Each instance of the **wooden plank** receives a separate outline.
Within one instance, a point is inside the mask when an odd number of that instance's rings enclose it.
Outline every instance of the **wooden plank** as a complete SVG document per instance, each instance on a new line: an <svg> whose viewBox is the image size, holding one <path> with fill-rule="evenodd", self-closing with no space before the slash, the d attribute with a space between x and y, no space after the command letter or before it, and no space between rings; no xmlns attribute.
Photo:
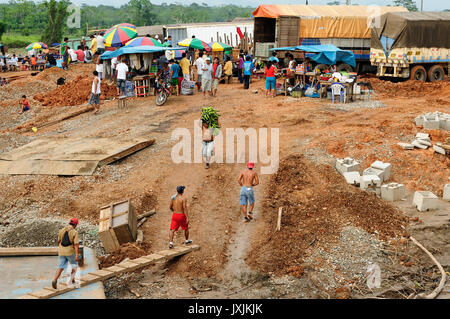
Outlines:
<svg viewBox="0 0 450 319"><path fill-rule="evenodd" d="M139 265L145 267L143 266L147 266L153 263L154 263L154 261L141 257L136 259L130 260L133 262Z"/></svg>
<svg viewBox="0 0 450 319"><path fill-rule="evenodd" d="M49 291L54 293L47 298L50 298L57 295L62 294L69 291L74 290L75 288L74 286L70 286L58 284L57 287L57 289L55 289L52 287L44 287L44 289Z"/></svg>
<svg viewBox="0 0 450 319"><path fill-rule="evenodd" d="M139 263L135 263L131 260L129 261L120 263L118 264L122 267L126 267L127 271L132 271L142 267Z"/></svg>
<svg viewBox="0 0 450 319"><path fill-rule="evenodd" d="M86 274L80 278L81 284L81 286L84 286L102 280L102 277L91 274Z"/></svg>
<svg viewBox="0 0 450 319"><path fill-rule="evenodd" d="M113 155L103 159L99 162L99 166L106 165L114 162L122 158L130 155L142 149L152 145L155 141L155 139L145 141L137 144L131 147Z"/></svg>
<svg viewBox="0 0 450 319"><path fill-rule="evenodd" d="M16 299L39 299L39 298L29 294L27 294L22 296L21 296Z"/></svg>
<svg viewBox="0 0 450 319"><path fill-rule="evenodd" d="M40 299L46 299L51 297L55 295L51 291L44 289L38 291L29 293L29 295L31 295Z"/></svg>
<svg viewBox="0 0 450 319"><path fill-rule="evenodd" d="M277 225L276 230L279 231L280 231L281 227L281 223L282 211L282 207L280 207L278 212Z"/></svg>
<svg viewBox="0 0 450 319"><path fill-rule="evenodd" d="M128 271L127 270L125 267L122 267L117 265L113 265L115 266L111 266L103 269L109 271L114 272L115 275Z"/></svg>
<svg viewBox="0 0 450 319"><path fill-rule="evenodd" d="M149 260L153 262L156 262L166 259L166 257L162 255L154 253L154 254L147 255L140 258L144 258Z"/></svg>
<svg viewBox="0 0 450 319"><path fill-rule="evenodd" d="M58 247L9 247L7 248L0 248L0 256L6 257L4 256L57 256L58 254Z"/></svg>
<svg viewBox="0 0 450 319"><path fill-rule="evenodd" d="M87 273L93 275L98 276L103 278L101 279L106 279L115 276L115 273L113 271L105 270L107 269L103 269L92 272Z"/></svg>

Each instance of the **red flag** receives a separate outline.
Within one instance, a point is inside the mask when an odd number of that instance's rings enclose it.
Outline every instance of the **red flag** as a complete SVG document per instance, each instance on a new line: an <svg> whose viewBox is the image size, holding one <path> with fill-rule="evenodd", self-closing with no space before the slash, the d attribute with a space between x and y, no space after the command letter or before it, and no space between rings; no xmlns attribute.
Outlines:
<svg viewBox="0 0 450 319"><path fill-rule="evenodd" d="M244 36L240 28L241 27L237 27L237 32L241 40L243 38Z"/></svg>

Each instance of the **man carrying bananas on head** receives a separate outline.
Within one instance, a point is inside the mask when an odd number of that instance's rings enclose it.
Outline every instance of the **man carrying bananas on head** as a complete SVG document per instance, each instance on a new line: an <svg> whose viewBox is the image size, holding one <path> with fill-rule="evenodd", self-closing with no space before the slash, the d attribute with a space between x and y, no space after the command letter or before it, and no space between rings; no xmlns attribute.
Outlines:
<svg viewBox="0 0 450 319"><path fill-rule="evenodd" d="M202 120L202 155L206 162L205 167L207 170L210 166L210 162L213 150L213 146L214 136L211 129L209 127L208 121Z"/></svg>

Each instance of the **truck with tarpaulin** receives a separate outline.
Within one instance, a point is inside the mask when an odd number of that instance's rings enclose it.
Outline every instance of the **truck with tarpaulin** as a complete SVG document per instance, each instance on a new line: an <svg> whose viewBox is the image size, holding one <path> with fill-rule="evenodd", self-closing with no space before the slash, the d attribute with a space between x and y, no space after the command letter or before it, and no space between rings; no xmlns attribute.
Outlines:
<svg viewBox="0 0 450 319"><path fill-rule="evenodd" d="M374 24L372 31L370 58L371 64L377 67L377 76L382 77L403 78L424 81L428 80L432 82L444 79L445 74L449 75L450 67L450 12L391 12L381 16L378 25Z"/></svg>
<svg viewBox="0 0 450 319"><path fill-rule="evenodd" d="M387 12L408 12L404 7L385 6L325 5L259 5L253 13L254 19L254 56L266 60L271 54L270 48L289 47L301 45L323 45L330 44L345 50L351 50L354 54L358 65L354 68L345 63L338 64L338 70L355 71L359 73L367 72L371 69L370 60L371 24L373 19ZM295 56L300 59L305 56L301 55Z"/></svg>

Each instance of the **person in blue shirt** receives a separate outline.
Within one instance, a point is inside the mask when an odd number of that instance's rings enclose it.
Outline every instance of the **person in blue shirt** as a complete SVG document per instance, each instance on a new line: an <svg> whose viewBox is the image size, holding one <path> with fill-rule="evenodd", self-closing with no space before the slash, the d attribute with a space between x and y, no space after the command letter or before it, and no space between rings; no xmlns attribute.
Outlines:
<svg viewBox="0 0 450 319"><path fill-rule="evenodd" d="M170 61L171 65L172 63L170 70L170 77L172 85L175 87L176 91L176 95L178 96L179 78L180 67L172 58Z"/></svg>
<svg viewBox="0 0 450 319"><path fill-rule="evenodd" d="M270 61L274 64L278 64L279 62L279 60L276 55L277 55L277 52L272 52L272 56L269 58L269 62Z"/></svg>
<svg viewBox="0 0 450 319"><path fill-rule="evenodd" d="M250 80L254 67L253 62L252 64L251 59L248 55L246 58L246 62L243 63L243 69L242 67L244 78L244 89L249 89L250 81Z"/></svg>
<svg viewBox="0 0 450 319"><path fill-rule="evenodd" d="M166 41L169 47L172 47L172 38L169 34L167 41Z"/></svg>

